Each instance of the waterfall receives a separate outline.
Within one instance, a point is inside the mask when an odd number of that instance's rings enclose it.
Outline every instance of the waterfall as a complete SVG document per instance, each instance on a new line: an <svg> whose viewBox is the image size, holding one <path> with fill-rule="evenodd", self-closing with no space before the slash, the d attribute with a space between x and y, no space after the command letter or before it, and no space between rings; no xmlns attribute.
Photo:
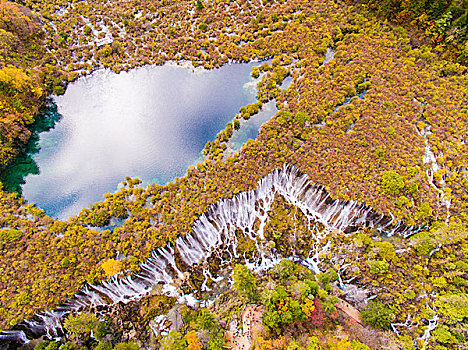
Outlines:
<svg viewBox="0 0 468 350"><path fill-rule="evenodd" d="M441 168L437 162L435 155L432 150L428 140L428 136L432 133L430 130L430 126L426 126L421 132L417 129L418 133L424 140L425 150L425 154L423 158L423 163L429 164L432 166L426 170L427 180L428 178L428 184L438 192L440 201L446 208L447 214L445 221L448 225L450 217L451 200L447 197L445 193L446 183L443 177L440 179L439 183L441 188L438 187L434 178L434 174Z"/></svg>
<svg viewBox="0 0 468 350"><path fill-rule="evenodd" d="M256 189L240 193L229 199L223 199L210 206L206 212L198 218L189 233L176 239L174 247L170 244L163 248L156 249L146 261L140 265L142 272L122 278L116 276L97 285L88 284L74 297L53 311L48 311L35 315L33 320L25 321L11 330L0 333L0 344L23 344L44 334L49 339L60 337L64 333L60 322L70 313L89 307L106 306L138 300L149 294L155 285L163 283L163 291L172 296L178 296L175 288L171 288L175 278L184 279L184 274L176 263L175 257L176 249L186 266L195 266L215 253L225 262L221 255L227 252L231 260L240 256L237 250L238 237L235 229L241 229L244 235L255 242L258 256L254 263L246 259L246 265L253 269L263 270L272 266L279 259L269 249L265 249L264 229L276 194L280 195L290 204L298 208L308 220L310 229L313 222L317 222L324 226L323 230L314 230L316 242L304 264L319 272L319 247L318 240L329 232L336 230L351 232L360 226L366 225L374 228L387 235L400 234L406 237L416 232L412 227L408 227L374 211L370 208L355 201L341 201L332 199L323 187L312 184L307 177L292 166L284 165L281 169L277 169L260 180ZM213 278L210 273L204 273L205 278ZM259 229L254 229L257 222ZM207 289L205 280L203 287Z"/></svg>

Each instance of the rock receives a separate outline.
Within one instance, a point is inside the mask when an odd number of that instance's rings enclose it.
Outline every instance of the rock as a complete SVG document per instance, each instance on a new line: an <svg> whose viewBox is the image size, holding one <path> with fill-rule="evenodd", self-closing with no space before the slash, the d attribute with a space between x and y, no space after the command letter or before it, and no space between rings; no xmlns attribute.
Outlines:
<svg viewBox="0 0 468 350"><path fill-rule="evenodd" d="M350 302L356 306L357 308L361 308L365 306L367 301L368 293L368 291L360 288L355 285L349 284L344 284L343 287L343 291L345 295L346 300Z"/></svg>
<svg viewBox="0 0 468 350"><path fill-rule="evenodd" d="M233 320L233 321L229 323L229 331L233 332L234 333L238 332L237 331L237 320Z"/></svg>
<svg viewBox="0 0 468 350"><path fill-rule="evenodd" d="M172 330L179 331L183 326L184 325L182 316L181 311L181 307L182 309L183 305L176 305L168 312L167 317L168 320L171 324L170 329Z"/></svg>
<svg viewBox="0 0 468 350"><path fill-rule="evenodd" d="M160 284L156 284L150 292L150 296L154 296L163 294L162 293L162 289L164 287Z"/></svg>

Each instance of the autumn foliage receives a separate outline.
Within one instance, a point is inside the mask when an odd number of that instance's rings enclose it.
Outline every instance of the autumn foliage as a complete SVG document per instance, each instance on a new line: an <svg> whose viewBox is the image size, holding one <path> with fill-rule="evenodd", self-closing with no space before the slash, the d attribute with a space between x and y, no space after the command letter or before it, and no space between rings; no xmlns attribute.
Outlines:
<svg viewBox="0 0 468 350"><path fill-rule="evenodd" d="M33 121L45 91L62 91L60 68L67 70L71 79L105 66L119 71L150 63L161 64L169 60L189 60L196 66L211 68L227 63L270 59L253 72L260 77L256 103L239 110L238 122L249 117L265 102L275 99L280 112L262 127L257 139L249 141L237 154L227 156L223 147L237 123L227 127L207 149L208 159L190 168L185 176L163 186L154 184L142 188L138 179L126 179L120 190L67 221L56 221L14 194L1 190L0 293L0 325L4 330L39 311L52 309L79 291L86 282L98 283L116 272L131 273L156 249L189 232L195 221L215 202L255 188L259 179L286 163L294 165L313 182L325 186L332 199L357 200L410 225L426 225L435 220L463 225L468 224L467 135L467 80L464 65L441 59L442 47L417 47L405 31L381 22L352 6L339 5L334 1L235 1L209 1L196 11L194 1L132 1L115 4L107 1L78 2L72 6L56 1L29 1L24 3L46 18L42 32L33 12L9 2L1 2L2 61L0 68L0 167L9 162L29 137L28 127ZM353 248L368 259L360 267L360 280L371 285L388 284L397 295L385 293L385 299L407 307L398 317L409 315L411 294L403 295L401 288L411 290L409 280L415 278L419 294L431 295L432 291L466 293L466 272L456 260L462 261L466 246L463 239L448 242L435 230L414 243L418 254L408 255L406 260L388 259L389 266L377 275L371 273L368 261L387 258L379 256L382 246L363 240ZM274 245L291 231L285 223L290 219L289 209L278 205L278 215L268 223L268 235ZM110 218L127 218L125 223L113 231L89 229L90 224L106 224ZM113 264L105 271L103 264L118 255L124 256L118 269ZM425 158L428 149L433 153L439 170ZM308 306L292 305L295 311L311 312L310 301ZM446 247L435 252L432 261L427 255L443 241ZM281 89L281 83L288 76L293 80L288 89ZM456 259L450 258L451 265L443 263L451 248ZM55 54L47 57L45 47ZM285 312L280 315L286 320L290 315ZM106 27L112 38L106 40ZM424 285L417 283L425 275ZM85 27L83 17L90 21Z"/></svg>

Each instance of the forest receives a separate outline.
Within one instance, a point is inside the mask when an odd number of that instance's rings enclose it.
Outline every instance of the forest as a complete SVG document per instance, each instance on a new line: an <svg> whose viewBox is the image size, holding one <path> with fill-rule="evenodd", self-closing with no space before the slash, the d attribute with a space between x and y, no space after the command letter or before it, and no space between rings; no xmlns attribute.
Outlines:
<svg viewBox="0 0 468 350"><path fill-rule="evenodd" d="M319 268L330 273L314 275L295 265L286 267L302 276L278 272L282 265L262 274L243 271L255 292L245 294L236 283L237 264L229 268L235 290L220 292L212 309L186 307L182 312L185 328L157 337L148 331L151 320L167 312L176 301L160 293L120 309L121 319L140 309L141 319L130 322L137 325L132 337L127 334L110 315L101 319L89 309L68 317L63 323L69 334L59 343L38 343L37 349L72 349L85 346L90 349L187 348L217 348L212 339L198 340L207 331L216 336L243 306L253 303L264 306L263 333L258 333L257 349L354 349L379 348L372 338L387 339L392 348L465 349L468 336L468 262L467 257L468 191L468 102L466 17L468 8L466 1L378 1L284 0L244 1L240 0L180 1L160 0L100 1L25 0L18 2L1 1L0 34L1 55L0 74L0 168L5 168L23 150L47 96L64 93L67 83L98 69L107 68L117 72L145 65L177 61L212 69L227 63L270 60L252 71L252 76L261 76L256 103L241 107L234 120L205 147L205 160L188 169L187 174L166 185L141 186L141 179L126 178L120 191L103 194L103 200L83 209L79 215L62 221L47 216L43 210L25 201L19 194L0 188L0 330L11 330L40 312L56 309L88 284L98 285L114 276L134 275L155 250L189 234L196 221L215 204L257 187L259 180L286 164L294 166L312 182L323 187L333 199L356 201L409 226L422 228L416 235L384 237L370 227L359 227L353 232L331 232L320 244L328 249ZM306 238L298 246L307 257L309 225L293 206L277 197L265 228L266 238L283 257L291 256L289 234L296 229ZM349 280L376 297L365 306L356 302L365 326L381 334L359 338L334 311L342 292L336 290L337 271L342 280ZM274 99L280 112L263 126L258 137L233 155L225 155L226 144L240 121L257 113L263 104ZM238 298L235 312L214 312L228 302L230 292ZM121 227L100 230L113 218L126 219ZM196 287L200 271L187 268ZM428 339L423 336L434 320L438 324ZM288 76L293 82L286 90L279 87ZM253 243L245 240L239 249L252 250ZM334 50L333 58L325 63L326 50ZM319 317L308 315L323 309Z"/></svg>
<svg viewBox="0 0 468 350"><path fill-rule="evenodd" d="M360 1L369 11L389 20L393 23L401 25L411 31L417 28L414 34L413 40L444 48L443 57L461 63L466 64L468 57L467 45L468 7L468 2L463 0L449 1L429 0L413 1L386 0L382 1Z"/></svg>

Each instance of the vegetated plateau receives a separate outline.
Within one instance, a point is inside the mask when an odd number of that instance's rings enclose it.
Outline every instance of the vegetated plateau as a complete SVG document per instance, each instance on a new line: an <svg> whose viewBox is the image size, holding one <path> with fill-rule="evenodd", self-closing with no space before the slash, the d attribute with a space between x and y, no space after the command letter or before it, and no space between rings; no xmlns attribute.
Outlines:
<svg viewBox="0 0 468 350"><path fill-rule="evenodd" d="M45 97L65 92L66 82L104 67L118 72L139 66L177 61L211 69L230 62L269 61L252 70L252 77L260 77L256 102L241 108L233 120L204 148L205 160L188 169L187 174L166 185L140 186L140 179L126 178L122 189L66 220L55 220L11 191L1 190L0 243L0 340L5 347L34 346L39 349L136 349L143 348L192 349L249 346L258 349L362 349L373 348L466 349L468 335L467 252L468 195L467 96L467 5L465 1L367 1L348 3L323 0L220 1L23 1L16 3L1 1L0 36L2 61L0 68L0 167L7 167L25 146ZM263 126L259 134L234 155L225 152L234 129L274 99L279 112ZM140 288L127 277L164 274L153 260L163 257L173 283L158 283L146 294L132 301L128 296ZM199 234L201 225L225 238L216 249ZM258 215L247 226L244 215L226 225L218 219L232 212ZM273 179L279 184L293 174L304 187L265 186ZM60 315L56 313L86 295L94 301ZM367 218L345 227L336 223L365 211ZM115 218L126 221L112 231L93 229L106 226ZM210 247L214 251L186 250L190 247ZM295 169L286 176L278 175L279 169ZM293 81L286 89L280 87L286 78ZM313 194L323 200L315 204ZM325 62L326 52L334 54Z"/></svg>

